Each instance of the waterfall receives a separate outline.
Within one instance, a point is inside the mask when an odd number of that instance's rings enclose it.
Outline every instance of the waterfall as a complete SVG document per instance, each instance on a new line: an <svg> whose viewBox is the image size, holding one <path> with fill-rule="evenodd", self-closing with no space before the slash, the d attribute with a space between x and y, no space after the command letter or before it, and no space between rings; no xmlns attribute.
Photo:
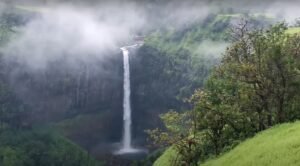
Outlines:
<svg viewBox="0 0 300 166"><path fill-rule="evenodd" d="M124 90L123 105L123 138L122 145L121 149L116 153L120 154L129 153L133 153L138 152L138 150L133 148L131 142L131 117L131 104L130 97L131 93L130 82L130 69L129 56L129 52L128 48L133 47L137 46L136 45L132 45L134 46L122 47L121 49L123 53L124 76L123 86Z"/></svg>
<svg viewBox="0 0 300 166"><path fill-rule="evenodd" d="M124 123L123 144L123 149L125 150L132 149L131 144L131 108L130 97L131 93L130 84L130 74L129 55L129 51L125 48L121 48L121 49L123 52L124 73L124 88L123 107L123 119Z"/></svg>

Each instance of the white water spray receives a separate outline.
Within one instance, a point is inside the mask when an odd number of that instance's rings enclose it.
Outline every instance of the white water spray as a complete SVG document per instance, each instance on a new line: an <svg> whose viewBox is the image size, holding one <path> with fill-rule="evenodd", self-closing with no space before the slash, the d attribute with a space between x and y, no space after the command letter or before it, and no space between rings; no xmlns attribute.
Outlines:
<svg viewBox="0 0 300 166"><path fill-rule="evenodd" d="M123 147L124 151L126 148L127 150L132 149L131 144L131 110L130 97L131 93L130 82L130 74L129 55L129 51L125 48L121 48L121 49L123 52L124 78L124 88L123 107L123 116L124 124L123 143Z"/></svg>
<svg viewBox="0 0 300 166"><path fill-rule="evenodd" d="M131 138L131 122L132 124L131 115L131 104L130 97L131 93L130 82L130 69L129 56L129 52L128 48L132 47L136 47L138 45L134 45L132 46L122 47L121 49L123 53L124 76L124 88L123 107L123 138L122 147L117 153L117 154L134 153L139 152L139 150L132 147Z"/></svg>

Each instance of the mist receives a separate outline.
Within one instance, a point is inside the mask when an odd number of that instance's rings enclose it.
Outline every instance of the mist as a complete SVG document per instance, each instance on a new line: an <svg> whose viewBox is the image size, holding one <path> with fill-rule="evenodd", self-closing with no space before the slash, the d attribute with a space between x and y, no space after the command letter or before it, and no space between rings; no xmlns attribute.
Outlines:
<svg viewBox="0 0 300 166"><path fill-rule="evenodd" d="M166 1L161 7L150 3L139 3L131 1L126 3L126 1L120 2L117 1L109 3L102 2L90 7L88 2L82 4L80 3L72 5L72 1L63 3L53 2L49 2L46 7L39 7L40 3L34 4L39 10L39 14L24 26L18 28L19 35L17 36L18 40L13 40L4 50L4 54L10 55L9 58L19 61L23 61L29 68L38 69L44 69L49 61L59 60L62 56L66 59L76 59L89 61L90 57L102 58L105 52L114 51L118 51L121 46L126 44L131 41L134 36L141 32L146 33L160 26L171 25L176 29L180 29L186 25L194 22L203 20L210 14L219 12L223 8L227 8L228 5L220 3L211 3L204 1L199 2L195 1L180 2L178 1L171 2ZM240 4L235 4L232 8L238 10L266 13L291 23L296 19L295 13L299 13L297 6L292 3L271 2L269 3L264 3L265 8L252 5L244 7ZM5 6L1 4L0 11L4 10ZM32 4L33 2L27 3Z"/></svg>
<svg viewBox="0 0 300 166"><path fill-rule="evenodd" d="M222 56L226 49L229 45L230 44L223 41L219 41L205 40L198 46L197 51L198 53L202 55L206 58L216 60L221 59ZM213 48L211 49L206 49L208 48Z"/></svg>
<svg viewBox="0 0 300 166"><path fill-rule="evenodd" d="M34 69L44 69L49 61L54 61L63 57L70 60L75 59L87 61L93 56L101 59L104 52L113 51L117 51L120 46L131 38L133 31L141 27L145 22L137 10L130 10L126 7L121 11L116 8L111 8L104 10L88 10L83 8L67 7L60 7L62 6L48 8L35 18L23 27L18 28L20 35L6 46L4 52L8 57L18 61L23 61L30 67Z"/></svg>
<svg viewBox="0 0 300 166"><path fill-rule="evenodd" d="M18 33L15 40L10 41L2 51L6 55L7 61L16 61L25 65L31 70L43 70L47 68L47 64L63 58L66 64L76 65L76 61L92 62L94 58L98 59L105 59L105 56L112 55L108 52L119 52L121 47L125 45L132 44L132 38L138 34L143 34L153 30L157 27L167 25L171 25L177 29L196 20L203 20L209 13L209 8L206 4L202 3L199 11L199 5L191 7L189 3L173 4L169 4L164 7L159 7L151 4L145 5L133 2L129 3L119 3L115 2L109 3L100 3L93 6L77 4L63 3L48 3L45 8L38 3L29 2L24 5L24 1L21 6L16 5L19 9L37 12L36 16L32 18L23 26L17 27Z"/></svg>
<svg viewBox="0 0 300 166"><path fill-rule="evenodd" d="M251 20L255 28L266 28L278 22L285 21L289 26L294 24L296 18L300 17L299 2L230 0L225 1L211 0L114 0L110 1L100 0L12 0L0 1L0 38L5 44L0 43L0 89L7 90L7 94L0 94L0 104L10 101L10 105L18 107L11 110L22 110L16 113L16 117L7 114L8 123L15 122L18 129L34 130L36 126L48 125L62 131L65 137L81 147L94 157L103 157L105 161L110 159L106 154L113 155L112 150L118 149L122 139L122 128L124 105L132 117L127 118L127 134L130 130L129 149L146 149L147 141L146 129L156 128L163 129L160 115L172 110L182 112L190 110L193 106L184 101L192 95L196 89L204 89L206 82L215 66L219 65L224 53L231 43L229 29L247 19ZM1 30L2 25L8 25L7 20L13 22ZM156 150L149 148L149 152Z"/></svg>

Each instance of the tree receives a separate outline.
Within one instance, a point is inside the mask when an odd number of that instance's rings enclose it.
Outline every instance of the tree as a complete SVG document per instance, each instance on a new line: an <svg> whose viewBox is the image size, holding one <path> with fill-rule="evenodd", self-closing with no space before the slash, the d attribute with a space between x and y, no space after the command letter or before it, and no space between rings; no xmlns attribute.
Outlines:
<svg viewBox="0 0 300 166"><path fill-rule="evenodd" d="M164 114L160 116L164 123L165 130L156 129L152 130L147 130L147 132L154 143L155 146L162 147L167 147L171 146L171 148L176 152L176 157L171 159L171 163L175 166L178 165L197 166L202 154L202 148L199 143L201 134L197 133L195 129L196 125L196 119L197 121L196 114L192 111L188 111L183 113L179 113L174 111L169 112Z"/></svg>
<svg viewBox="0 0 300 166"><path fill-rule="evenodd" d="M215 155L220 154L228 146L234 145L238 140L242 140L277 123L281 123L294 120L299 118L299 105L297 101L299 97L299 36L290 36L285 33L286 25L282 23L277 24L266 30L260 29L254 29L250 31L246 23L235 28L232 35L233 43L227 50L221 62L213 71L211 75L206 82L204 89L196 91L194 95L196 104L194 109L198 112L198 132L203 131L207 134L207 138L213 146Z"/></svg>
<svg viewBox="0 0 300 166"><path fill-rule="evenodd" d="M229 48L225 55L221 64L218 69L223 76L230 81L234 81L251 89L246 91L245 91L243 95L248 95L250 105L252 110L256 110L259 120L259 130L263 130L267 127L272 126L274 122L281 123L289 119L285 119L286 105L292 99L294 95L292 92L296 89L295 82L297 78L295 71L296 67L294 64L295 58L299 55L293 55L293 52L298 52L298 44L291 42L297 38L289 36L284 32L288 28L282 23L274 26L267 30L258 30L248 31L245 24L240 28L236 28L234 44ZM276 103L275 105L271 103Z"/></svg>
<svg viewBox="0 0 300 166"><path fill-rule="evenodd" d="M178 161L189 163L205 158L212 154L217 155L231 148L241 141L251 136L276 124L300 119L300 106L299 102L300 96L300 69L300 35L291 36L286 33L287 27L284 23L274 25L267 29L255 29L246 22L232 29L232 44L226 51L219 65L214 68L210 76L202 89L196 91L189 101L193 106L193 110L182 113L170 112L161 117L166 127L164 131L157 129L149 132L151 137L154 138L156 144L161 144L164 146L171 146L176 149L179 157ZM194 138L195 142L194 146L189 146L189 138ZM194 153L187 153L190 149ZM198 158L199 153L201 157Z"/></svg>

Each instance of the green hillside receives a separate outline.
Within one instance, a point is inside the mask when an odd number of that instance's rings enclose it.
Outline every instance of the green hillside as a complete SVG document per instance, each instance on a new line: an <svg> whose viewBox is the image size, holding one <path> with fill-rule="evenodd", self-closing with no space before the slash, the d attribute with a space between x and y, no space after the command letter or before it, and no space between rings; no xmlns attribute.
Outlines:
<svg viewBox="0 0 300 166"><path fill-rule="evenodd" d="M285 32L288 34L296 34L300 33L300 27L290 27L292 28L287 28L289 29Z"/></svg>
<svg viewBox="0 0 300 166"><path fill-rule="evenodd" d="M171 148L167 149L163 154L163 155L158 158L153 165L154 166L167 166L172 165L172 159L176 157L175 153L177 152L175 151Z"/></svg>
<svg viewBox="0 0 300 166"><path fill-rule="evenodd" d="M203 165L206 166L284 166L295 166L300 164L300 122L290 123L277 126L271 129L267 130L244 142L231 151L225 154L219 158L214 160L209 161Z"/></svg>
<svg viewBox="0 0 300 166"><path fill-rule="evenodd" d="M3 166L42 166L40 165L49 166L61 165L70 166L80 165L99 166L103 164L88 155L89 154L80 147L64 137L60 135L53 130L47 127L41 126L43 127L35 128L28 130L26 129L18 130L10 128L9 130L4 130L1 127L0 138L0 165Z"/></svg>
<svg viewBox="0 0 300 166"><path fill-rule="evenodd" d="M214 160L212 160L200 165L207 166L284 166L295 166L300 164L300 121L295 123L290 123L277 126L267 130L258 134L253 138L247 140L239 145L231 151ZM154 164L154 166L167 166L172 165L172 159L176 157L175 153L172 149L168 149Z"/></svg>

